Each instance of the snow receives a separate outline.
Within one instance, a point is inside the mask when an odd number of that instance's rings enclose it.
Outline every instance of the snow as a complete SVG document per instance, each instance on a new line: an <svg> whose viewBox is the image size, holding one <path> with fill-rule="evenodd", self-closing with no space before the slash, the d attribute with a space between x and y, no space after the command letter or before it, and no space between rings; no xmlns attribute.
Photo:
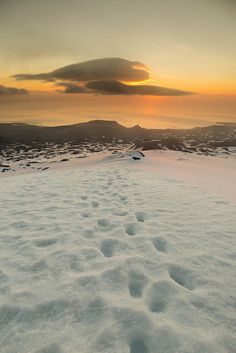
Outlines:
<svg viewBox="0 0 236 353"><path fill-rule="evenodd" d="M0 180L1 219L0 226L0 341L1 353L97 353L230 353L235 351L235 296L236 290L234 282L236 250L235 246L236 206L227 190L230 186L235 196L232 179L235 172L233 161L199 156L190 157L176 152L148 152L142 161L135 161L128 157L110 156L89 158L78 161L70 161L58 168L42 172L4 177ZM223 192L215 187L220 183L226 186ZM215 173L224 165L225 169L219 174Z"/></svg>
<svg viewBox="0 0 236 353"><path fill-rule="evenodd" d="M70 154L64 154L66 162L61 163L61 159L56 158L49 161L47 159L37 160L37 165L39 169L26 168L23 162L21 167L13 162L11 171L2 174L0 169L0 179L12 176L42 172L46 170L62 170L70 168L75 168L87 166L93 166L97 163L104 166L108 166L108 163L120 164L130 166L141 169L149 173L152 172L179 180L191 185L195 185L205 191L225 198L236 203L236 187L235 183L236 177L236 164L235 155L216 157L185 153L177 151L144 151L146 158L141 157L142 161L138 163L132 160L131 156L136 156L140 157L140 153L135 151L131 152L127 150L129 152L121 152L117 154L111 154L106 151L99 153L90 153L86 158L76 157Z"/></svg>
<svg viewBox="0 0 236 353"><path fill-rule="evenodd" d="M231 201L236 201L236 187L235 183L236 177L236 160L233 158L229 158L215 157L184 153L173 151L149 151L146 153L147 157L142 163L136 166L141 167L148 172L156 172L162 175L169 176L188 184L197 186L207 192L226 198Z"/></svg>

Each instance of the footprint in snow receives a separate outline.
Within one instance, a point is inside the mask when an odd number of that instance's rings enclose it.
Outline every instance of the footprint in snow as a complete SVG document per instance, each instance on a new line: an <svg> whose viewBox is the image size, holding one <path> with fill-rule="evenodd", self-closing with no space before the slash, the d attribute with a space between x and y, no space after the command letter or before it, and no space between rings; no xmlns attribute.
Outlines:
<svg viewBox="0 0 236 353"><path fill-rule="evenodd" d="M167 245L168 245L166 240L164 238L160 237L157 237L153 239L153 244L155 248L158 252L166 252L167 250Z"/></svg>
<svg viewBox="0 0 236 353"><path fill-rule="evenodd" d="M101 228L108 228L110 224L109 222L110 221L104 218L102 218L97 220L97 225Z"/></svg>
<svg viewBox="0 0 236 353"><path fill-rule="evenodd" d="M34 241L35 245L38 247L45 247L50 246L56 243L57 241L57 239L55 238L45 238L43 239L38 239Z"/></svg>
<svg viewBox="0 0 236 353"><path fill-rule="evenodd" d="M141 296L146 285L148 281L144 275L140 272L136 271L131 271L129 274L129 292L132 297L141 297Z"/></svg>
<svg viewBox="0 0 236 353"><path fill-rule="evenodd" d="M91 213L89 212L82 212L81 215L83 218L89 218L91 215Z"/></svg>
<svg viewBox="0 0 236 353"><path fill-rule="evenodd" d="M124 202L128 200L128 197L124 195L121 195L120 198L121 201Z"/></svg>
<svg viewBox="0 0 236 353"><path fill-rule="evenodd" d="M171 298L177 291L172 284L168 281L161 281L159 282L153 283L151 287L148 292L146 301L150 311L156 313L161 313L166 311Z"/></svg>
<svg viewBox="0 0 236 353"><path fill-rule="evenodd" d="M130 353L147 353L149 352L145 344L141 339L137 338L135 338L130 344Z"/></svg>
<svg viewBox="0 0 236 353"><path fill-rule="evenodd" d="M137 234L139 230L139 227L137 223L128 223L126 226L126 232L129 236L133 236Z"/></svg>
<svg viewBox="0 0 236 353"><path fill-rule="evenodd" d="M117 246L119 244L118 240L114 239L106 239L101 242L101 249L100 247L102 254L106 257L112 257L113 255L114 250Z"/></svg>
<svg viewBox="0 0 236 353"><path fill-rule="evenodd" d="M136 212L135 215L138 222L145 222L146 214L143 212Z"/></svg>
<svg viewBox="0 0 236 353"><path fill-rule="evenodd" d="M94 200L95 201L91 201L91 203L92 207L97 208L99 206L99 202Z"/></svg>
<svg viewBox="0 0 236 353"><path fill-rule="evenodd" d="M169 266L169 274L172 279L178 284L183 287L188 288L186 289L192 290L196 288L196 282L195 277L191 272L191 271L182 267L178 265L174 265L174 264Z"/></svg>

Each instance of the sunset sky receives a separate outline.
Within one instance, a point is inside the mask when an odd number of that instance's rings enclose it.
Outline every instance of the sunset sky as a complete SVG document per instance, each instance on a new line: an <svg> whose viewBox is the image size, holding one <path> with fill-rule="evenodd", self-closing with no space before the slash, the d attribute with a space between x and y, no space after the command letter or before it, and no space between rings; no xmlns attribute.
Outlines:
<svg viewBox="0 0 236 353"><path fill-rule="evenodd" d="M0 122L25 122L38 124L55 125L75 123L95 119L116 120L127 126L139 124L145 127L187 127L207 125L219 121L236 121L236 0L82 0L0 0Z"/></svg>

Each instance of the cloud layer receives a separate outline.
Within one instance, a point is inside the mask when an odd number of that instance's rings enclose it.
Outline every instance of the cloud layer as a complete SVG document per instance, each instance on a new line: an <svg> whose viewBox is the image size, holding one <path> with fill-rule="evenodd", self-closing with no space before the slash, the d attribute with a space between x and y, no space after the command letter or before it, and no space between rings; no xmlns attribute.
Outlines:
<svg viewBox="0 0 236 353"><path fill-rule="evenodd" d="M31 74L18 74L14 76L15 79L20 80L38 80L55 82L56 86L64 87L64 93L75 93L79 94L86 93L92 93L106 95L140 95L163 96L178 96L191 94L191 92L151 85L143 85L142 82L150 79L149 69L142 63L135 61L131 61L120 58L103 58L95 60L69 65L52 71L47 73ZM141 83L137 85L130 85L130 83Z"/></svg>
<svg viewBox="0 0 236 353"><path fill-rule="evenodd" d="M0 85L0 95L8 95L21 94L25 94L30 93L27 90L22 88L20 89L12 87L8 87Z"/></svg>
<svg viewBox="0 0 236 353"><path fill-rule="evenodd" d="M149 79L149 74L146 67L142 63L136 62L131 61L119 58L103 58L101 59L93 60L75 64L69 65L47 73L33 74L20 74L13 76L18 80L65 80L70 81L85 82L93 80L117 80L130 82L137 81L143 81Z"/></svg>
<svg viewBox="0 0 236 353"><path fill-rule="evenodd" d="M128 85L118 81L112 80L107 81L103 80L104 81L93 81L87 83L86 87L92 89L94 92L103 94L136 95L141 95L162 96L175 96L191 94L190 92L162 87L150 85Z"/></svg>

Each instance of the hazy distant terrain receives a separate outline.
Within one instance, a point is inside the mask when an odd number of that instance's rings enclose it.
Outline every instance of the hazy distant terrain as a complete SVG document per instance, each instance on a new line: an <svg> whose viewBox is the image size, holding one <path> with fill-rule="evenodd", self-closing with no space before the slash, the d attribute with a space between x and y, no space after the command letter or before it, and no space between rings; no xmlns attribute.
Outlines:
<svg viewBox="0 0 236 353"><path fill-rule="evenodd" d="M80 143L86 141L98 141L100 142L111 141L117 138L117 142L134 142L145 148L149 147L144 142L156 142L151 149L161 147L165 147L165 143L171 145L171 138L173 143L180 146L185 144L192 147L200 146L201 144L205 147L236 147L236 123L218 123L214 125L206 127L198 127L190 129L150 129L142 128L138 125L131 128L124 127L115 121L96 120L73 125L51 127L23 124L6 124L4 123L0 124L0 145L5 146L11 144L28 144L52 142L57 143L63 143L67 142Z"/></svg>
<svg viewBox="0 0 236 353"><path fill-rule="evenodd" d="M115 121L104 121L96 120L90 122L73 125L53 127L47 127L24 124L0 124L0 170L3 172L13 171L19 167L22 168L40 169L44 170L50 167L49 163L63 162L76 158L82 158L86 157L92 153L98 153L107 151L113 153L130 150L171 150L189 153L228 157L236 155L236 124L232 123L224 124L219 123L215 125L190 129L148 129L142 128L138 125L131 128L124 127Z"/></svg>

